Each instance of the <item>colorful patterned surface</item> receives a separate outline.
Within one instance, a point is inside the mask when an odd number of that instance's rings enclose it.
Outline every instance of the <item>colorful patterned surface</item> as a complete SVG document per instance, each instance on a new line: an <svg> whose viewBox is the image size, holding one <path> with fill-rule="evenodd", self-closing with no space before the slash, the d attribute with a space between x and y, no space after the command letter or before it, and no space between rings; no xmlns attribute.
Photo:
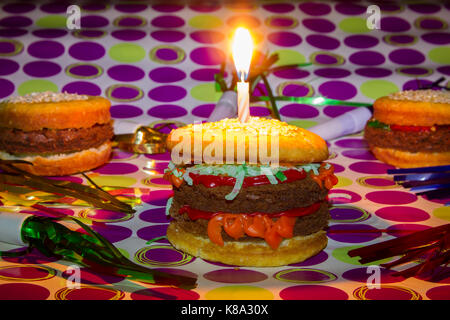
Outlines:
<svg viewBox="0 0 450 320"><path fill-rule="evenodd" d="M227 41L234 27L243 22L251 29L261 52L279 52L280 64L312 61L313 65L299 70L280 71L269 78L272 87L278 94L304 96L320 94L334 99L369 102L382 95L402 89L414 88L450 74L448 16L450 8L436 3L392 4L381 5L381 30L368 30L365 23L367 3L310 2L266 4L243 8L220 5L207 7L203 6L120 4L104 6L98 3L82 7L81 30L72 32L65 28L66 4L20 4L12 2L2 5L0 14L0 98L36 91L54 90L106 96L112 100L111 114L114 118L132 120L146 125L171 121L185 123L206 119L220 96L215 90L213 76L222 61L227 58ZM191 291L134 283L119 277L107 277L81 269L81 288L75 289L66 286L70 275L64 262L46 258L35 252L24 258L0 260L0 299L340 299L450 299L449 278L434 282L418 278L404 279L392 276L392 271L381 269L381 289L367 288L368 269L346 255L348 250L419 230L450 222L450 208L443 206L444 201L429 201L395 185L386 173L388 167L373 158L360 134L330 141L339 182L330 195L333 206L328 248L320 254L302 263L276 268L238 268L197 259L174 250L165 239L147 245L147 241L164 235L168 224L165 214L165 204L172 191L162 176L170 155L139 156L116 150L112 161L89 174L100 185L143 187L152 189L150 194L142 197L143 203L134 216L99 210L66 210L70 214L93 219L94 228L110 240L131 259L149 267L179 274L197 275L199 287ZM306 128L352 109L340 106L315 107L290 103L278 103L283 120ZM252 115L269 115L265 104L256 104L251 109ZM71 180L87 183L80 175Z"/></svg>

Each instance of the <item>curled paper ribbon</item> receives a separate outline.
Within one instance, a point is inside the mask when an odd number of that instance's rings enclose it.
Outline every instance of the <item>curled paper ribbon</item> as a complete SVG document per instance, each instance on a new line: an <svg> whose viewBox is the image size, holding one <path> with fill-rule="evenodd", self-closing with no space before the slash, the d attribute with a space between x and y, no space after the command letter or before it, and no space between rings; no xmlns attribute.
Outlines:
<svg viewBox="0 0 450 320"><path fill-rule="evenodd" d="M166 152L166 143L167 135L154 128L149 127L145 126L140 126L134 133L128 134L121 134L115 135L114 141L117 143L118 148L129 152L143 154L155 154L162 153Z"/></svg>

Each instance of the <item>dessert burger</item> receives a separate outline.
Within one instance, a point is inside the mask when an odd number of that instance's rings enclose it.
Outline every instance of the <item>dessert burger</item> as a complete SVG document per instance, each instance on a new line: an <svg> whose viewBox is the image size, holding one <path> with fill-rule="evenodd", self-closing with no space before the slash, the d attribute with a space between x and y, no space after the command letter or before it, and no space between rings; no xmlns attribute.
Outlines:
<svg viewBox="0 0 450 320"><path fill-rule="evenodd" d="M92 169L101 165L108 161L111 153L111 139L113 135L113 128L109 110L110 102L106 99L101 97L64 93L42 92L13 98L0 102L0 159L7 160L23 160L31 163L29 164L21 163L14 166L37 175L54 176L67 175Z"/></svg>
<svg viewBox="0 0 450 320"><path fill-rule="evenodd" d="M332 165L324 162L329 156L326 142L314 133L280 121L251 117L247 123L240 123L238 119L226 119L216 122L189 125L172 131L169 135L167 144L172 153L172 159L164 177L172 182L174 194L168 201L167 212L172 218L167 231L167 237L174 247L184 252L207 260L242 266L279 266L302 261L320 252L327 244L326 228L329 220L327 193L337 182ZM192 148L180 148L183 140L191 141ZM276 156L276 161L266 161L269 153ZM202 157L197 157L196 151L201 145L203 152Z"/></svg>
<svg viewBox="0 0 450 320"><path fill-rule="evenodd" d="M379 160L398 167L405 168L450 164L450 93L436 90L410 90L394 93L376 100L373 106L374 110L373 117L367 122L364 135L372 152Z"/></svg>

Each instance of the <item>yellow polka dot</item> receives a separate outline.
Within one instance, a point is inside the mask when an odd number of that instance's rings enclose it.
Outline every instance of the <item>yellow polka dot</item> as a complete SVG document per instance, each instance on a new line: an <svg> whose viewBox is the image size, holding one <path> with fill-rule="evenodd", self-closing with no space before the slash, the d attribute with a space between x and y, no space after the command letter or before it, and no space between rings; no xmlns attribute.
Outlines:
<svg viewBox="0 0 450 320"><path fill-rule="evenodd" d="M235 285L231 286L227 286L216 288L206 293L205 298L208 300L271 300L274 298L272 293L266 289L254 286L240 285Z"/></svg>
<svg viewBox="0 0 450 320"><path fill-rule="evenodd" d="M441 219L450 221L450 207L442 206L444 207L440 207L434 210L433 211L433 215L436 217Z"/></svg>
<svg viewBox="0 0 450 320"><path fill-rule="evenodd" d="M125 176L109 176L105 175L107 176L102 176L90 177L94 182L100 186L112 186L125 187L129 187L135 184L137 181L136 179L131 177Z"/></svg>
<svg viewBox="0 0 450 320"><path fill-rule="evenodd" d="M351 179L340 176L337 176L338 180L338 182L334 187L334 188L338 188L348 186L352 184L354 182Z"/></svg>
<svg viewBox="0 0 450 320"><path fill-rule="evenodd" d="M200 29L209 29L218 28L222 27L223 23L221 19L215 16L211 15L197 15L189 20L188 24L192 27Z"/></svg>

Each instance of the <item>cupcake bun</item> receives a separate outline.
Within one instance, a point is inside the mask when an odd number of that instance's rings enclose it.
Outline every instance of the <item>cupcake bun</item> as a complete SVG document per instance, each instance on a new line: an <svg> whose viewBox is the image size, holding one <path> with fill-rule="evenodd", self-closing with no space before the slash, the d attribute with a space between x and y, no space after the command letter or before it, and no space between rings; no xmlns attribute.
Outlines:
<svg viewBox="0 0 450 320"><path fill-rule="evenodd" d="M450 165L450 152L411 152L390 148L384 148L372 146L370 148L375 157L381 161L400 168L409 168L431 166L446 165Z"/></svg>

